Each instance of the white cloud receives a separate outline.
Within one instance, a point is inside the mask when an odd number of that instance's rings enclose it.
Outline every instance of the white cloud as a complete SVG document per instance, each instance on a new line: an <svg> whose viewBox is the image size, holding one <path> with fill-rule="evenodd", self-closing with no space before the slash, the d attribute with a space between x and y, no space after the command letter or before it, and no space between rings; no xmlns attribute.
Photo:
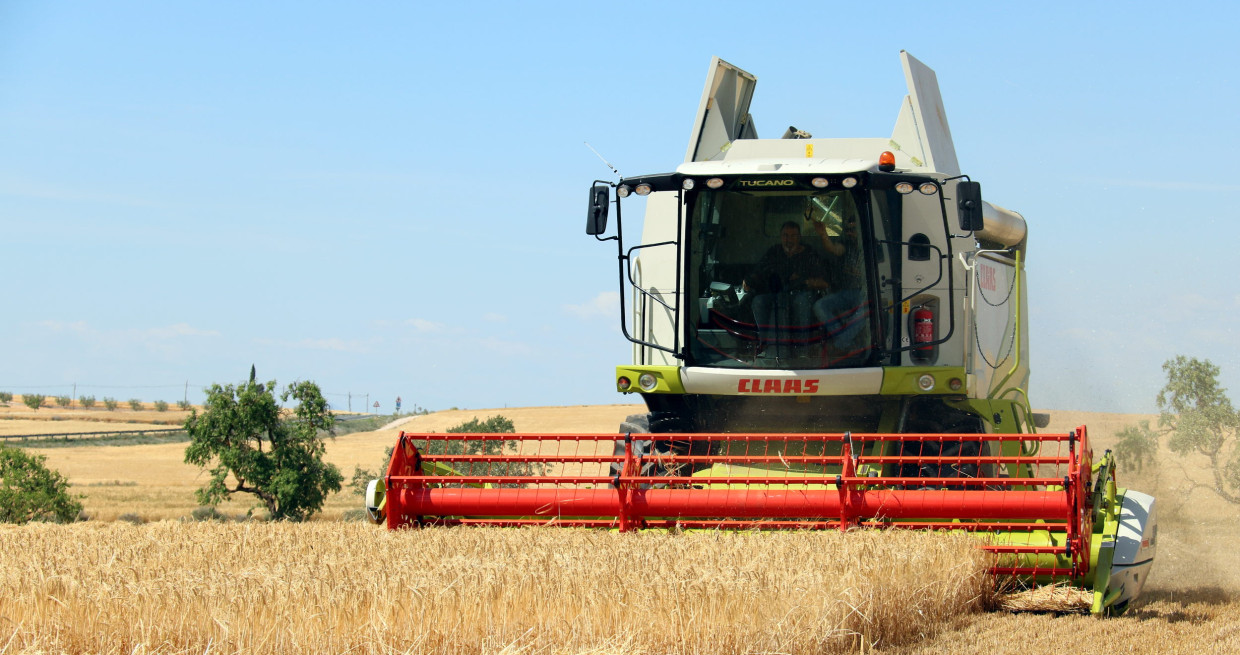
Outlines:
<svg viewBox="0 0 1240 655"><path fill-rule="evenodd" d="M40 180L9 175L0 177L0 195L16 197L54 200L137 207L160 207L160 204L144 197L124 195L84 188L77 188L46 182Z"/></svg>
<svg viewBox="0 0 1240 655"><path fill-rule="evenodd" d="M420 332L439 332L444 331L446 326L444 324L423 319L417 318L414 318L403 321L403 325L411 327Z"/></svg>
<svg viewBox="0 0 1240 655"><path fill-rule="evenodd" d="M1168 318L1177 319L1187 318L1184 314L1195 313L1203 313L1207 314L1217 311L1219 304L1217 299L1211 299L1199 293L1193 292L1188 292L1166 299L1165 311Z"/></svg>
<svg viewBox="0 0 1240 655"><path fill-rule="evenodd" d="M154 339L170 340L185 337L220 337L220 331L197 328L183 322L169 325L144 328L133 328L122 330L99 330L83 321L70 322L49 320L37 322L35 325L52 332L73 334L81 337L115 342L122 341L145 342Z"/></svg>
<svg viewBox="0 0 1240 655"><path fill-rule="evenodd" d="M576 317L584 320L614 317L618 315L619 309L619 293L614 291L606 291L599 294L585 303L577 305L563 305L564 311Z"/></svg>
<svg viewBox="0 0 1240 655"><path fill-rule="evenodd" d="M82 348L95 355L105 353L110 357L136 357L153 356L164 361L180 361L188 353L202 350L205 339L215 339L221 336L219 331L194 327L184 322L160 326L117 329L100 329L83 321L62 321L48 320L35 323L35 327L44 330L63 343L59 346L73 352L75 348Z"/></svg>
<svg viewBox="0 0 1240 655"><path fill-rule="evenodd" d="M491 337L487 337L478 341L478 346L482 349L504 355L513 356L524 356L533 354L534 350L529 344L523 342L509 341Z"/></svg>
<svg viewBox="0 0 1240 655"><path fill-rule="evenodd" d="M1201 182L1166 180L1149 180L1118 178L1096 178L1091 181L1097 185L1166 191L1183 191L1233 193L1240 190L1240 185L1234 184L1218 184Z"/></svg>
<svg viewBox="0 0 1240 655"><path fill-rule="evenodd" d="M219 332L215 330L206 330L195 328L185 323L179 323L164 327L158 327L137 331L137 335L148 338L172 338L189 336L216 337L220 336Z"/></svg>
<svg viewBox="0 0 1240 655"><path fill-rule="evenodd" d="M296 350L331 351L335 352L362 353L370 352L374 341L347 340L338 338L306 338L298 340L284 340L259 338L253 341L260 345L277 347Z"/></svg>
<svg viewBox="0 0 1240 655"><path fill-rule="evenodd" d="M37 322L35 325L53 332L68 332L80 335L87 335L96 332L83 321L67 322L50 320Z"/></svg>

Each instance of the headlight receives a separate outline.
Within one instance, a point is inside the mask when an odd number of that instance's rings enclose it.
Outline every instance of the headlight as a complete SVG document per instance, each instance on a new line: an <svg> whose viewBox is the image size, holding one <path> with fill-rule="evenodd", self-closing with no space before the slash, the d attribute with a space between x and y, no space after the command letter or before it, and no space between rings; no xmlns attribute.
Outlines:
<svg viewBox="0 0 1240 655"><path fill-rule="evenodd" d="M625 185L620 185L617 189L617 196L620 198L624 198L630 195L632 190L629 186Z"/></svg>
<svg viewBox="0 0 1240 655"><path fill-rule="evenodd" d="M811 180L812 187L813 186L816 188L826 188L829 184L829 179L822 177L816 177Z"/></svg>
<svg viewBox="0 0 1240 655"><path fill-rule="evenodd" d="M624 392L628 391L632 385L631 380L625 376L621 376L617 382L617 387L619 391Z"/></svg>
<svg viewBox="0 0 1240 655"><path fill-rule="evenodd" d="M920 390L924 392L928 392L934 389L936 382L934 377L929 374L924 374L918 378L917 383Z"/></svg>
<svg viewBox="0 0 1240 655"><path fill-rule="evenodd" d="M685 178L682 182L682 188L685 190L692 190L695 185L695 181L691 178Z"/></svg>
<svg viewBox="0 0 1240 655"><path fill-rule="evenodd" d="M914 189L913 185L909 182L900 182L895 185L895 189L899 194L905 195L911 193ZM640 189L639 192L640 195Z"/></svg>
<svg viewBox="0 0 1240 655"><path fill-rule="evenodd" d="M937 192L938 186L931 182L925 182L918 186L919 192L925 195L933 195Z"/></svg>
<svg viewBox="0 0 1240 655"><path fill-rule="evenodd" d="M649 373L643 373L639 376L638 383L640 388L647 392L652 391L657 387L657 380L655 376Z"/></svg>
<svg viewBox="0 0 1240 655"><path fill-rule="evenodd" d="M639 183L635 188L635 193L640 196L645 196L649 195L652 191L652 186L648 183Z"/></svg>

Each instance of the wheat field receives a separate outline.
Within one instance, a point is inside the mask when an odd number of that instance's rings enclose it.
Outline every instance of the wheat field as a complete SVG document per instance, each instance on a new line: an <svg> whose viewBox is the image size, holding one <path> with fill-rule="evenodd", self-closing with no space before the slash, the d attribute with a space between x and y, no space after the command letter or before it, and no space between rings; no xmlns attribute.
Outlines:
<svg viewBox="0 0 1240 655"><path fill-rule="evenodd" d="M923 640L989 603L986 555L965 535L864 532L625 534L603 531L552 529L443 529L387 531L363 524L185 523L167 521L138 526L124 523L31 526L0 529L0 653L185 653L844 653Z"/></svg>
<svg viewBox="0 0 1240 655"><path fill-rule="evenodd" d="M1110 653L1240 653L1240 555L1233 544L1240 531L1240 510L1212 494L1204 456L1180 457L1162 448L1157 461L1140 471L1121 471L1120 484L1155 494L1161 522L1157 560L1141 600L1122 618L988 611L973 578L983 569L973 542L932 542L908 533L622 535L568 530L436 530L388 532L380 527L337 521L360 498L341 492L310 524L185 523L202 476L183 462L184 443L121 446L27 447L69 477L94 520L69 526L0 527L0 653L253 653L282 651L388 653L768 653L1007 654L1094 650ZM607 432L640 406L451 410L414 418L402 429L437 432L471 418L504 414L523 432ZM355 464L374 469L400 428L345 435L329 442L327 457L348 475ZM1051 432L1088 424L1095 453L1114 445L1113 432L1150 416L1052 412ZM113 522L123 512L156 522L144 525ZM224 508L228 514L243 513L253 502L240 498ZM38 426L69 424L46 418L44 409Z"/></svg>

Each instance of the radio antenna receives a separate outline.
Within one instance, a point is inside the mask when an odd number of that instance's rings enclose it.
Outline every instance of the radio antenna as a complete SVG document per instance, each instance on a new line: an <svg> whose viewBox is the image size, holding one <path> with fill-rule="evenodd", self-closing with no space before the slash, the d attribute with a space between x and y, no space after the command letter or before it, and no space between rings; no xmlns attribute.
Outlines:
<svg viewBox="0 0 1240 655"><path fill-rule="evenodd" d="M594 148L585 140L585 145L597 156L602 160L605 165L617 175L617 177L622 177L619 171Z"/></svg>

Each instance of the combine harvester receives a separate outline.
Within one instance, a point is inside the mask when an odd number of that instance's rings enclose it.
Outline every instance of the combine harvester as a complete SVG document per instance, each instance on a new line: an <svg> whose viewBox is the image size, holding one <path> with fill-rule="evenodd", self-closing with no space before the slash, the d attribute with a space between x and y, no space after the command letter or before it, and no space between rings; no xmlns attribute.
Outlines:
<svg viewBox="0 0 1240 655"><path fill-rule="evenodd" d="M589 193L587 233L617 244L623 333L633 344L633 364L617 367L617 390L641 395L650 411L628 418L617 434L402 434L384 481L372 481L366 499L372 517L392 527L435 524L556 525L620 529L807 529L896 528L971 530L995 556L998 583L1019 588L1061 583L1093 592L1093 613L1118 614L1139 594L1153 562L1156 532L1153 497L1117 487L1111 452L1096 459L1084 427L1065 434L1038 434L1048 417L1032 413L1028 400L1029 354L1025 280L1026 222L1019 214L982 200L980 185L961 174L934 72L906 53L901 54L908 89L891 138L820 139L790 126L780 139L760 139L748 110L757 78L721 60L713 58L684 162L674 172L595 182ZM620 209L630 195L644 197L646 213L641 243L627 248ZM604 237L613 203L616 234Z"/></svg>

